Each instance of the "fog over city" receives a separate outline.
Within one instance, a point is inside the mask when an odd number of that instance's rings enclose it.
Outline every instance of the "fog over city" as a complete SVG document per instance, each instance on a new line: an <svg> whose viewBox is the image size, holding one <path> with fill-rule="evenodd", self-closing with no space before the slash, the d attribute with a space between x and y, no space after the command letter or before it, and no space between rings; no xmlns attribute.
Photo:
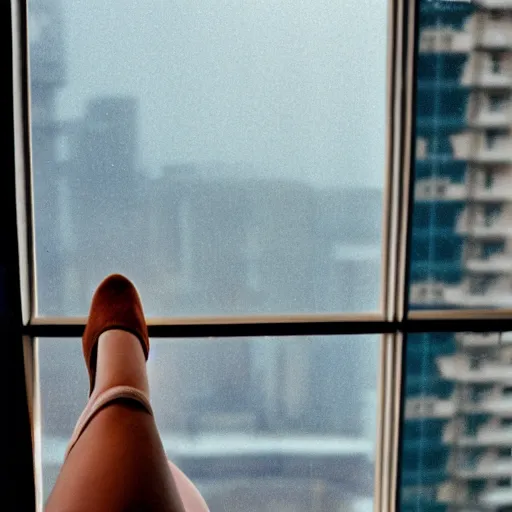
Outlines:
<svg viewBox="0 0 512 512"><path fill-rule="evenodd" d="M58 116L65 119L83 115L86 102L92 97L114 94L136 96L140 102L140 164L151 173L158 173L164 164L218 161L229 164L242 162L255 168L254 172L270 178L280 177L299 178L319 186L382 186L384 178L384 122L386 77L387 3L381 0L356 0L305 2L295 0L238 2L233 0L156 1L144 3L133 0L61 2L66 44L67 83L58 100Z"/></svg>
<svg viewBox="0 0 512 512"><path fill-rule="evenodd" d="M94 290L107 273L121 272L133 280L140 292L146 315L154 321L263 315L367 314L379 312L383 287L383 225L385 169L388 3L381 0L268 1L200 0L29 0L31 132L38 315L61 317L86 317ZM213 512L370 512L373 508L381 345L402 339L377 335L260 336L152 339L148 365L152 404L166 454L196 483ZM408 308L449 319L456 309L486 310L511 307L512 87L512 0L422 0L417 3L418 39L416 47L414 199L408 224ZM426 510L510 510L512 505L511 332L408 332L403 345L398 508L403 512ZM44 497L51 491L75 423L87 400L88 381L79 339L41 339L37 340ZM385 367L399 364L392 349Z"/></svg>
<svg viewBox="0 0 512 512"><path fill-rule="evenodd" d="M387 5L382 1L304 2L171 2L31 0L29 7L31 63L32 132L38 308L41 315L86 316L95 286L110 272L121 272L135 281L148 316L171 317L266 314L358 313L378 310L381 287L381 259L385 132ZM371 510L377 403L379 336L289 337L154 341L148 364L156 418L169 456L197 483L214 510L282 510L285 503L295 502L299 511ZM66 441L87 398L79 340L42 340L40 344L44 482L45 497L52 487ZM257 495L270 494L266 506Z"/></svg>

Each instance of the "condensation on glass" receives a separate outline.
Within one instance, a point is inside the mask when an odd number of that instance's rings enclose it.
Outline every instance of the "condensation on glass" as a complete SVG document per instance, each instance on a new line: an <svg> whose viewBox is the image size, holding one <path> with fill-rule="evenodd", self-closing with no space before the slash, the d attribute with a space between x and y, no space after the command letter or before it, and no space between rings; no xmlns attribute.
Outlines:
<svg viewBox="0 0 512 512"><path fill-rule="evenodd" d="M377 389L380 337L375 335L330 337L248 338L206 340L163 340L153 342L148 362L151 397L157 423L167 455L182 468L200 489L212 510L260 512L279 510L293 510L297 512L337 512L341 510L372 511L377 419ZM39 339L38 344L41 390L42 462L45 499L49 495L62 462L65 448L79 415L87 400L88 382L79 340L59 340Z"/></svg>
<svg viewBox="0 0 512 512"><path fill-rule="evenodd" d="M406 348L404 399L401 449L400 512L408 512L423 510L510 510L512 504L512 332L462 333L412 334L408 336Z"/></svg>
<svg viewBox="0 0 512 512"><path fill-rule="evenodd" d="M287 0L238 3L194 0L183 4L159 2L146 5L135 0L91 1L29 0L30 72L38 313L42 315L86 315L92 292L102 278L112 272L123 272L141 289L148 315L169 316L376 311L379 307L385 126L387 3L379 0L303 3Z"/></svg>
<svg viewBox="0 0 512 512"><path fill-rule="evenodd" d="M512 4L507 0L472 2L433 1L423 0L419 4L419 34L417 64L416 152L414 202L410 259L411 268L410 305L413 309L438 308L497 308L512 307L512 142L510 130L512 117Z"/></svg>

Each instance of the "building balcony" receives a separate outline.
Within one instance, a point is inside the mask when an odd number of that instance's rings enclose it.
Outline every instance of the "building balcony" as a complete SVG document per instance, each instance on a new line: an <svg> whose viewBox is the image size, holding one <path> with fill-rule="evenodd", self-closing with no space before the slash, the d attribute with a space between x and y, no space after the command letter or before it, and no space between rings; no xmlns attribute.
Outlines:
<svg viewBox="0 0 512 512"><path fill-rule="evenodd" d="M512 9L512 0L480 0L478 3L480 9L505 10Z"/></svg>
<svg viewBox="0 0 512 512"><path fill-rule="evenodd" d="M491 26L485 28L481 36L481 40L475 45L475 49L479 49L489 51L506 51L512 49L512 25L509 23L499 25Z"/></svg>
<svg viewBox="0 0 512 512"><path fill-rule="evenodd" d="M501 56L498 61L493 61L491 55L483 52L476 52L471 54L464 67L461 81L462 85L473 86L486 89L510 89L512 86L512 61L509 55Z"/></svg>
<svg viewBox="0 0 512 512"><path fill-rule="evenodd" d="M456 333L456 340L463 348L477 348L494 347L512 345L512 332L503 333L500 338L499 333L493 333Z"/></svg>
<svg viewBox="0 0 512 512"><path fill-rule="evenodd" d="M490 417L475 430L472 429L468 431L460 422L460 418L454 418L453 421L448 422L444 425L441 437L443 445L447 445L456 444L457 446L470 448L479 447L505 447L512 446L512 426L501 426L499 418Z"/></svg>
<svg viewBox="0 0 512 512"><path fill-rule="evenodd" d="M463 200L467 198L468 191L467 187L464 183L460 184L450 182L449 178L426 178L428 179L418 180L415 185L415 201L442 200Z"/></svg>
<svg viewBox="0 0 512 512"><path fill-rule="evenodd" d="M512 47L512 23L509 17L504 16L497 19L489 16L487 13L480 13L472 17L469 22L473 34L477 34L474 49L484 50L505 51ZM478 1L480 9L485 9L485 0ZM500 7L489 7L492 9L500 9Z"/></svg>
<svg viewBox="0 0 512 512"><path fill-rule="evenodd" d="M470 160L478 163L505 164L512 164L512 138L507 134L501 134L494 139L491 146L485 139L485 134L468 131L450 135L450 140L453 154L452 158L455 160Z"/></svg>
<svg viewBox="0 0 512 512"><path fill-rule="evenodd" d="M512 235L512 206L498 202L498 204L485 206L480 204L465 205L466 207L458 211L455 219L454 226L455 232L461 235L477 238L492 240L497 240L505 238L510 238ZM497 266L500 260L508 252L505 248L502 252L495 253L493 257L497 258Z"/></svg>
<svg viewBox="0 0 512 512"><path fill-rule="evenodd" d="M439 283L417 282L419 283L413 283L410 288L410 302L414 305L424 305L435 306L446 303L446 285ZM418 271L415 267L414 271Z"/></svg>
<svg viewBox="0 0 512 512"><path fill-rule="evenodd" d="M464 30L455 30L450 27L445 26L440 28L425 28L421 29L419 48L420 53L467 53L471 51L474 45L473 39L472 35L466 26Z"/></svg>
<svg viewBox="0 0 512 512"><path fill-rule="evenodd" d="M500 274L512 274L512 256L498 254L485 259L471 259L466 262L466 268L474 273L483 273L487 274L491 273Z"/></svg>
<svg viewBox="0 0 512 512"><path fill-rule="evenodd" d="M511 487L498 487L492 482L485 482L485 486L480 490L475 491L465 482L457 481L448 477L446 482L438 486L437 497L437 502L445 504L446 510L452 510L462 512L498 512L504 510L510 510L502 508L510 504ZM431 510L429 507L421 510Z"/></svg>
<svg viewBox="0 0 512 512"><path fill-rule="evenodd" d="M512 201L512 165L499 165L487 167L483 166L479 168L471 169L464 177L465 185L468 191L468 200L471 201L495 203L504 203Z"/></svg>
<svg viewBox="0 0 512 512"><path fill-rule="evenodd" d="M497 487L492 489L481 491L478 502L480 504L493 510L500 510L511 505L512 505L512 487Z"/></svg>
<svg viewBox="0 0 512 512"><path fill-rule="evenodd" d="M512 458L507 458L503 457L494 459L488 458L481 460L474 468L460 469L453 470L453 474L459 478L468 480L481 479L488 479L504 477L509 477L512 473Z"/></svg>
<svg viewBox="0 0 512 512"><path fill-rule="evenodd" d="M469 200L475 200L481 202L495 203L500 202L512 202L512 182L510 183L507 182L502 185L496 184L489 188L486 188L482 186L475 187L472 192L467 198Z"/></svg>
<svg viewBox="0 0 512 512"><path fill-rule="evenodd" d="M436 397L422 397L420 398L410 398L406 400L405 415L406 419L430 418L437 419L450 419L456 412L456 403L451 399L441 400Z"/></svg>
<svg viewBox="0 0 512 512"><path fill-rule="evenodd" d="M458 354L454 356L439 357L436 361L441 375L445 379L459 382L474 383L502 383L512 385L512 365L505 362L497 361L483 361L477 369L472 369L470 359L464 355Z"/></svg>
<svg viewBox="0 0 512 512"><path fill-rule="evenodd" d="M501 333L494 332L486 333L457 333L455 336L456 342L460 344L464 348L491 348L512 346L512 331Z"/></svg>
<svg viewBox="0 0 512 512"><path fill-rule="evenodd" d="M477 163L486 164L507 164L512 163L512 158L511 147L503 145L504 146L493 148L487 148L481 147L472 153L470 147L466 152L466 159Z"/></svg>
<svg viewBox="0 0 512 512"><path fill-rule="evenodd" d="M431 283L423 282L416 282L411 285L410 294L410 302L415 306L421 306L440 307L440 306L489 309L490 308L508 308L512 306L512 291L508 286L508 281L498 278L496 283L484 288L483 284L470 290L469 282L460 283L451 285L440 282Z"/></svg>
<svg viewBox="0 0 512 512"><path fill-rule="evenodd" d="M493 430L489 429L482 430L475 436L464 436L458 439L453 438L445 440L447 443L456 444L461 447L466 447L470 448L479 447L512 447L512 428L498 428Z"/></svg>
<svg viewBox="0 0 512 512"><path fill-rule="evenodd" d="M500 390L490 393L478 402L458 404L458 410L466 414L488 414L504 418L512 418L512 395L503 395Z"/></svg>
<svg viewBox="0 0 512 512"><path fill-rule="evenodd" d="M494 93L481 91L470 94L469 99L462 105L466 105L464 118L467 120L467 124L474 129L508 129L512 122L512 104L509 98L504 94L497 95ZM460 99L456 106L460 112L461 106Z"/></svg>
<svg viewBox="0 0 512 512"><path fill-rule="evenodd" d="M473 225L469 222L460 222L456 228L456 233L463 235L469 235L475 238L478 238L492 240L512 237L512 224L503 220L497 220L489 225L475 224Z"/></svg>
<svg viewBox="0 0 512 512"><path fill-rule="evenodd" d="M451 287L445 286L440 295L441 297L437 304L452 304L460 307L475 308L507 308L512 306L512 291L507 291L497 288L491 288L480 294L472 293L468 290L467 286L457 286Z"/></svg>
<svg viewBox="0 0 512 512"><path fill-rule="evenodd" d="M499 129L506 130L512 125L512 110L510 102L504 100L497 105L491 104L488 98L481 103L475 103L475 99L468 101L467 98L457 98L455 101L453 93L449 99L445 99L440 101L450 101L452 104L449 110L436 115L431 110L432 107L418 110L416 121L416 131L419 138L423 135L427 135L436 134L444 132L449 133L459 133L467 127L477 130ZM418 155L426 153L417 146L418 151ZM439 94L438 91L429 94ZM424 96L428 96L424 92Z"/></svg>
<svg viewBox="0 0 512 512"><path fill-rule="evenodd" d="M473 118L469 119L469 125L474 128L481 129L504 128L508 128L512 123L512 114L510 108L506 108L494 111L486 108L479 111Z"/></svg>

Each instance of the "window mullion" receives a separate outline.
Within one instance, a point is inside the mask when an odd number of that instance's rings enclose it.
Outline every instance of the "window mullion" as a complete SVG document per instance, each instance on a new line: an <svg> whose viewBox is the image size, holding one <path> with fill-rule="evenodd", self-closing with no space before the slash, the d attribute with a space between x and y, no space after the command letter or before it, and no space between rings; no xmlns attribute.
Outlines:
<svg viewBox="0 0 512 512"><path fill-rule="evenodd" d="M388 137L389 145L388 202L386 210L388 219L386 256L385 311L386 319L396 325L399 331L404 327L408 308L408 240L412 194L412 174L414 130L414 108L416 17L416 2L397 0L390 3L390 19L392 24L390 36L389 79ZM401 402L401 382L404 335L400 331L383 336L379 386L380 394L380 420L377 434L376 481L374 510L390 512L397 510L399 454L400 445L399 441Z"/></svg>
<svg viewBox="0 0 512 512"><path fill-rule="evenodd" d="M400 446L399 441L399 433L401 406L401 387L403 343L404 337L402 333L382 335L381 342L381 351L379 381L379 405L376 441L375 488L374 508L375 512L386 511L392 511L396 509L396 501L398 481L399 453Z"/></svg>
<svg viewBox="0 0 512 512"><path fill-rule="evenodd" d="M2 3L0 20L4 28L4 33L12 35L3 54L3 69L6 74L10 70L11 76L4 77L4 85L2 117L4 139L3 168L0 178L0 193L3 207L2 230L2 250L0 254L0 334L3 341L3 352L2 387L4 391L7 433L4 437L3 464L8 470L2 480L2 496L6 503L15 503L18 510L35 510L34 458L29 406L27 400L27 370L28 362L24 359L31 354L24 352L22 341L22 323L27 319L29 306L25 300L23 311L20 285L29 286L20 269L17 200L25 189L16 184L15 171L24 171L20 167L23 163L20 157L20 141L25 140L27 126L21 116L26 100L27 85L23 78L26 71L26 54L25 21L20 4L14 1ZM21 213L25 212L25 203L21 202Z"/></svg>
<svg viewBox="0 0 512 512"><path fill-rule="evenodd" d="M388 204L387 208L389 219L387 257L387 281L385 285L386 309L386 320L401 322L407 317L408 303L408 264L409 228L411 221L413 175L414 137L415 33L416 19L415 2L396 0L391 4L394 12L396 29L390 39L395 42L390 50L390 70L393 74L392 84L393 88L390 92L391 101L388 130L391 143Z"/></svg>

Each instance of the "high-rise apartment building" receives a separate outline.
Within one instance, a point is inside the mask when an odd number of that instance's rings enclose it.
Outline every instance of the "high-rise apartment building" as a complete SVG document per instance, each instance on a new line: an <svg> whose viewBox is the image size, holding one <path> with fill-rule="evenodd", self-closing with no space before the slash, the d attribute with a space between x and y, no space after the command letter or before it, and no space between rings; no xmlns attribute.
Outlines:
<svg viewBox="0 0 512 512"><path fill-rule="evenodd" d="M510 132L512 121L512 2L508 0L474 1L420 1L417 82L417 104L415 186L415 203L412 227L410 300L413 308L484 308L510 306L512 302L511 276L512 272L512 140ZM403 512L415 511L476 510L503 511L512 509L512 356L510 334L410 334L407 346L401 482L401 508Z"/></svg>

